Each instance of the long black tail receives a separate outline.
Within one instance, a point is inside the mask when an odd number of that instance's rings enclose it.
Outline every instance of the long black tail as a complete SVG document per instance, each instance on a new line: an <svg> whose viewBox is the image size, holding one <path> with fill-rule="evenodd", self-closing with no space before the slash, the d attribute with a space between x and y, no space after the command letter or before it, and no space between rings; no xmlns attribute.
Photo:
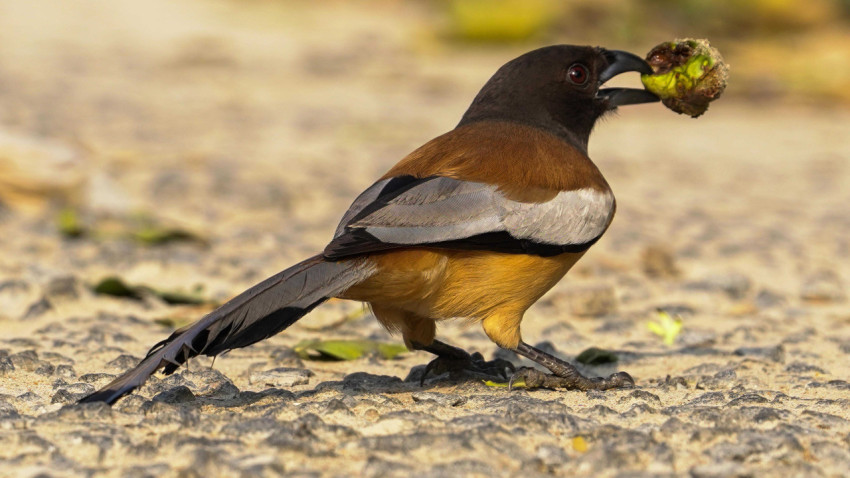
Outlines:
<svg viewBox="0 0 850 478"><path fill-rule="evenodd" d="M100 390L81 399L80 403L101 401L113 404L121 397L142 385L153 373L162 368L165 374L170 374L190 358L199 355L214 356L228 350L247 346L281 332L327 299L342 292L370 275L374 272L371 266L361 259L333 262L325 261L320 254L293 266L261 282L232 299L197 322L174 332L171 336L154 346L136 367L126 372Z"/></svg>

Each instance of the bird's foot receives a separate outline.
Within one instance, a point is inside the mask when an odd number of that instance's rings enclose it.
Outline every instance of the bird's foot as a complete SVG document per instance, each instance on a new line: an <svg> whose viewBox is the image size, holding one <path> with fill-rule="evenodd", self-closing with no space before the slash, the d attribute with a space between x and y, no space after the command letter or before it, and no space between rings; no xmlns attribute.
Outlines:
<svg viewBox="0 0 850 478"><path fill-rule="evenodd" d="M598 377L592 378L586 377L578 373L571 373L567 376L562 376L551 374L547 374L536 369L524 366L513 374L509 383L509 389L513 388L518 382L523 382L526 388L532 389L539 388L574 390L605 390L617 388L632 388L635 384L633 379L627 372L617 372L606 378Z"/></svg>
<svg viewBox="0 0 850 478"><path fill-rule="evenodd" d="M485 361L482 355L477 352L470 354L463 352L463 355L454 353L451 355L440 355L429 363L426 367L420 379L420 386L424 385L425 380L430 374L439 375L447 372L453 375L460 373L469 373L489 377L499 377L502 379L508 379L508 370L512 373L516 371L514 365L510 362L506 360L498 358L490 361Z"/></svg>

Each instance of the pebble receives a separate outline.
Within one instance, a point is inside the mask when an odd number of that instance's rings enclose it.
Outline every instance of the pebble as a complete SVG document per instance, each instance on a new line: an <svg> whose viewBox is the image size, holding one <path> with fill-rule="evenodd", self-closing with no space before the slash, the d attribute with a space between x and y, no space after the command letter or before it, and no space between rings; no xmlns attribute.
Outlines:
<svg viewBox="0 0 850 478"><path fill-rule="evenodd" d="M725 293L730 299L739 300L744 298L750 290L752 285L750 278L742 273L732 273L709 275L701 280L686 283L685 288L689 290L693 290Z"/></svg>
<svg viewBox="0 0 850 478"><path fill-rule="evenodd" d="M741 347L735 350L734 354L739 356L750 357L765 358L777 363L784 363L786 355L785 348L781 343L779 345L771 347Z"/></svg>
<svg viewBox="0 0 850 478"><path fill-rule="evenodd" d="M35 350L28 350L16 353L9 356L9 360L11 361L15 368L31 372L35 371L42 365Z"/></svg>
<svg viewBox="0 0 850 478"><path fill-rule="evenodd" d="M676 264L676 260L674 254L669 248L659 245L650 245L645 248L641 255L641 268L648 277L657 278L674 278L680 275L680 271Z"/></svg>
<svg viewBox="0 0 850 478"><path fill-rule="evenodd" d="M803 300L814 302L827 303L842 302L846 300L846 292L843 284L838 274L833 271L827 270L822 270L808 276L803 280L800 295Z"/></svg>
<svg viewBox="0 0 850 478"><path fill-rule="evenodd" d="M786 366L785 371L788 372L800 374L810 374L814 373L819 374L828 374L825 370L815 365L805 363L796 361Z"/></svg>
<svg viewBox="0 0 850 478"><path fill-rule="evenodd" d="M459 395L447 394L432 392L415 392L410 395L414 402L425 403L434 403L443 406L455 407L462 405L467 402L467 398Z"/></svg>
<svg viewBox="0 0 850 478"><path fill-rule="evenodd" d="M310 377L314 375L311 371L304 369L280 367L274 369L257 372L250 375L249 381L251 384L266 387L289 387L308 384Z"/></svg>

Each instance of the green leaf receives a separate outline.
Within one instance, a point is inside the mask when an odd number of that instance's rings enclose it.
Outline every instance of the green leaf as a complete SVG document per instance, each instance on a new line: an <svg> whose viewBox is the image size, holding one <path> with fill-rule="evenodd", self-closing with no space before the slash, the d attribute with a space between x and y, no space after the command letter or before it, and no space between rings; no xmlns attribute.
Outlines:
<svg viewBox="0 0 850 478"><path fill-rule="evenodd" d="M141 300L142 296L141 289L137 287L132 287L128 285L118 277L111 276L103 279L92 288L95 293L117 297L129 298L135 300Z"/></svg>
<svg viewBox="0 0 850 478"><path fill-rule="evenodd" d="M406 346L400 344L386 343L378 343L378 351L382 358L389 360L391 360L395 358L399 355L408 351Z"/></svg>
<svg viewBox="0 0 850 478"><path fill-rule="evenodd" d="M403 345L366 340L329 340L325 341L315 340L304 340L295 345L294 350L301 358L311 360L354 360L367 355L377 355L385 359L392 359L408 350Z"/></svg>
<svg viewBox="0 0 850 478"><path fill-rule="evenodd" d="M488 380L482 381L486 386L494 388L506 388L510 386L509 382L495 382ZM513 383L512 388L527 388L526 383L522 380L518 380Z"/></svg>
<svg viewBox="0 0 850 478"><path fill-rule="evenodd" d="M176 228L164 228L151 225L147 225L138 229L129 231L130 237L139 242L148 245L161 245L174 242L196 242L206 244L205 240L193 233L188 231Z"/></svg>
<svg viewBox="0 0 850 478"><path fill-rule="evenodd" d="M200 305L206 303L207 301L204 297L196 293L186 293L178 291L166 291L150 289L151 292L159 297L165 302L172 305Z"/></svg>
<svg viewBox="0 0 850 478"><path fill-rule="evenodd" d="M683 324L681 319L678 315L674 318L664 311L658 311L655 321L648 321L646 325L649 331L661 337L664 343L669 346L673 345L677 337L681 332L683 328Z"/></svg>
<svg viewBox="0 0 850 478"><path fill-rule="evenodd" d="M618 356L613 352L603 349L595 347L590 347L579 354L576 358L577 361L583 364L590 365L597 365L610 363L614 363L618 361Z"/></svg>
<svg viewBox="0 0 850 478"><path fill-rule="evenodd" d="M61 235L68 238L77 238L82 236L86 233L86 229L81 220L77 211L71 208L65 208L60 211L56 219L57 221L57 227Z"/></svg>
<svg viewBox="0 0 850 478"><path fill-rule="evenodd" d="M128 284L118 277L112 276L103 279L91 288L95 293L117 297L122 297L137 300L141 300L145 294L149 294L158 297L168 304L175 305L199 305L208 303L207 299L200 295L198 291L190 293L179 291L160 290L146 285L132 285Z"/></svg>

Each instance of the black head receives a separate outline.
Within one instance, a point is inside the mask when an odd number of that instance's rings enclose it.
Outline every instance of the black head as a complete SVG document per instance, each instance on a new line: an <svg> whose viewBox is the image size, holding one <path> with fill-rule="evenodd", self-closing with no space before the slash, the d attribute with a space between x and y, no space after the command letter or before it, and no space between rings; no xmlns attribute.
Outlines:
<svg viewBox="0 0 850 478"><path fill-rule="evenodd" d="M618 106L658 101L658 97L642 89L609 88L600 90L601 85L618 74L630 71L652 73L650 66L638 56L624 52L584 46L557 45L542 48L525 54L503 65L483 87L461 120L460 125L483 120L515 121L547 129L561 135L586 152L590 133L597 119Z"/></svg>

